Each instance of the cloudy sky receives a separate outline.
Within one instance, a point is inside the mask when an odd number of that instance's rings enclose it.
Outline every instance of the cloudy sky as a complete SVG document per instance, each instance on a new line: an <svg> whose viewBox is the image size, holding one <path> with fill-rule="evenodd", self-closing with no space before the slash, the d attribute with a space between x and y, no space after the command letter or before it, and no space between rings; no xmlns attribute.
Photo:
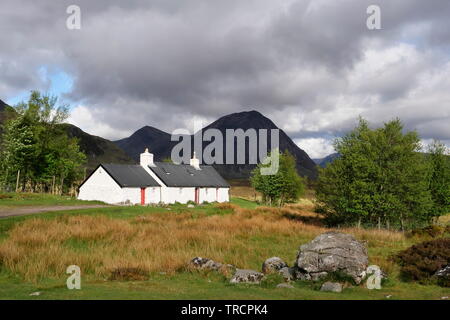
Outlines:
<svg viewBox="0 0 450 320"><path fill-rule="evenodd" d="M333 152L331 141L353 127L359 115L365 117L375 126L399 116L409 129L417 129L426 144L434 137L450 144L450 0L286 0L141 0L58 0L0 0L0 98L12 105L26 98L30 90L36 89L57 95L71 106L70 122L90 133L112 139L124 138L146 124L171 132L177 128L190 128L193 119L203 119L206 123L226 114L247 110L258 110L270 118L290 135L296 143L313 157L321 157ZM81 30L68 30L66 8L73 3L81 8ZM377 4L381 9L381 30L367 30L367 6Z"/></svg>

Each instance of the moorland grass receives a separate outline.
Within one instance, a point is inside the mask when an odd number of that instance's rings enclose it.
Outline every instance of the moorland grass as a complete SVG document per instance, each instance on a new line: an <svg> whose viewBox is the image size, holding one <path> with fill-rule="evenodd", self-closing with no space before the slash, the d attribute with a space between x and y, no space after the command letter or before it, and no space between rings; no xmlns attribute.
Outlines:
<svg viewBox="0 0 450 320"><path fill-rule="evenodd" d="M185 205L178 204L160 207L114 207L46 213L35 216L14 217L0 220L0 298L29 298L28 293L44 290L43 299L93 299L97 298L146 299L350 299L382 299L389 294L395 299L438 299L449 290L432 285L424 286L399 281L399 267L389 258L394 254L420 241L417 237L406 237L403 232L372 229L345 228L338 231L347 232L368 244L370 264L376 264L389 274L389 280L380 291L370 291L361 286L345 289L343 294L323 293L317 291L315 286L297 282L294 289L285 291L267 286L232 286L221 275L192 273L185 268L188 261L196 256L208 257L221 262L234 264L239 267L260 270L262 262L268 257L279 256L292 266L299 246L309 241L319 234L331 230L321 225L320 219L308 203L292 204L283 208L263 207L245 199L232 199L231 204L207 204L189 208ZM72 264L80 265L83 275L83 291L71 292L65 288L66 267ZM109 281L116 270L139 270L150 276L148 281Z"/></svg>

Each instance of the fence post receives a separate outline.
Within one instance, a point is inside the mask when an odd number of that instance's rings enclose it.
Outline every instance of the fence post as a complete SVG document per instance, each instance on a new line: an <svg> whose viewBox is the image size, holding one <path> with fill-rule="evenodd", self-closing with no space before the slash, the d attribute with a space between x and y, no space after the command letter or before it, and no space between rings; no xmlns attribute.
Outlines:
<svg viewBox="0 0 450 320"><path fill-rule="evenodd" d="M18 191L20 176L20 168L17 173L16 186L15 192L17 193Z"/></svg>

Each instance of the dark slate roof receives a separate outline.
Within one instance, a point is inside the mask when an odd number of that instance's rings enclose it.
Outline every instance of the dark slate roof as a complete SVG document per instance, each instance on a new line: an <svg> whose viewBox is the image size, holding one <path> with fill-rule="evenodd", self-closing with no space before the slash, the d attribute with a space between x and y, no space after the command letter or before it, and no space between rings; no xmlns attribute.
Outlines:
<svg viewBox="0 0 450 320"><path fill-rule="evenodd" d="M99 166L103 167L106 172L122 187L153 187L160 186L142 166L138 165L114 164L102 164Z"/></svg>
<svg viewBox="0 0 450 320"><path fill-rule="evenodd" d="M176 164L161 162L156 162L154 166L149 167L166 186L173 187L231 187L212 166L200 166L200 171L191 166L186 164Z"/></svg>

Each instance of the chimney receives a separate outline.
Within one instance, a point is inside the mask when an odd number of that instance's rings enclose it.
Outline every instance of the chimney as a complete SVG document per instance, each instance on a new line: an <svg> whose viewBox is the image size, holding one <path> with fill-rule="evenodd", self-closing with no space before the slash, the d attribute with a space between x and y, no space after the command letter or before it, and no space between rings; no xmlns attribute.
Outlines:
<svg viewBox="0 0 450 320"><path fill-rule="evenodd" d="M196 169L196 170L200 170L200 164L199 159L196 158L196 154L194 150L193 157L194 158L190 159L190 165Z"/></svg>
<svg viewBox="0 0 450 320"><path fill-rule="evenodd" d="M144 152L140 154L140 165L144 167L149 166L154 166L153 158L153 154L151 152L150 154L147 147Z"/></svg>

